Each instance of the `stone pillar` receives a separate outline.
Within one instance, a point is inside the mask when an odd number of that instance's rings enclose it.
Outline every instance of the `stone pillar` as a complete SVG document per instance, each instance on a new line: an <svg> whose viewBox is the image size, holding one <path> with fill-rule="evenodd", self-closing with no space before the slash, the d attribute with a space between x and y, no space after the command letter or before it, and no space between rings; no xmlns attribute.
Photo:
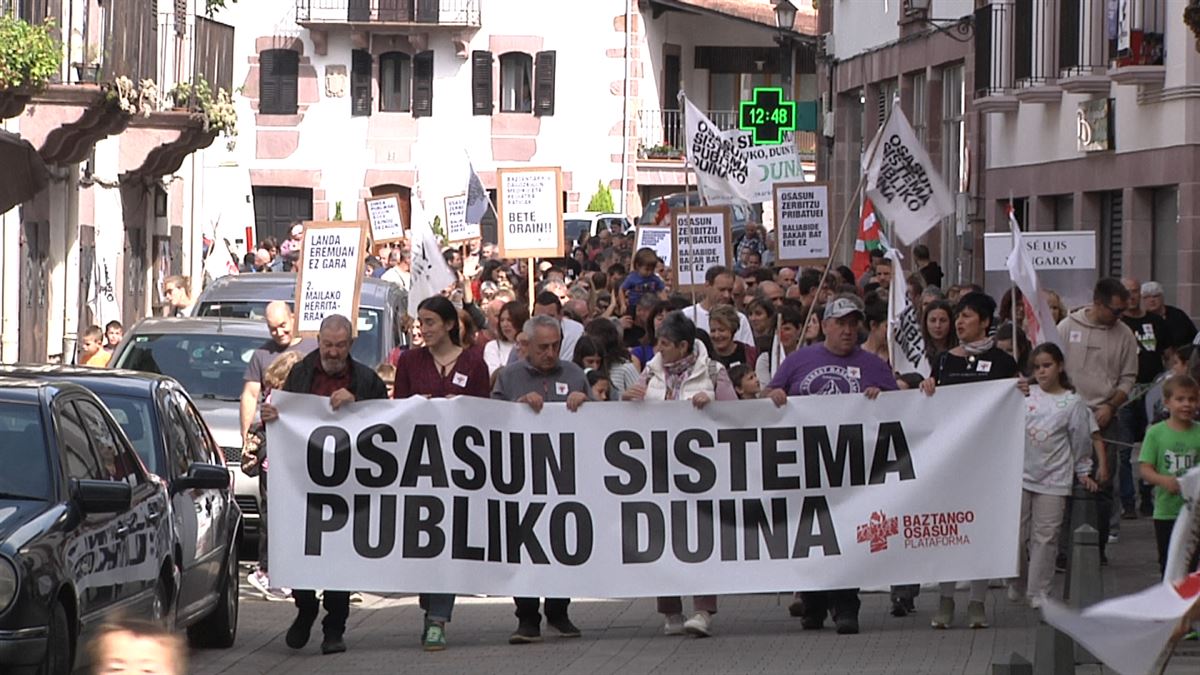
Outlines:
<svg viewBox="0 0 1200 675"><path fill-rule="evenodd" d="M1153 244L1153 190L1126 187L1123 191L1122 230L1122 275L1148 279L1152 277Z"/></svg>
<svg viewBox="0 0 1200 675"><path fill-rule="evenodd" d="M1031 231L1054 231L1054 227L1056 211L1056 196L1050 196L1030 195L1028 199L1029 223L1026 224L1026 228Z"/></svg>
<svg viewBox="0 0 1200 675"><path fill-rule="evenodd" d="M1181 183L1178 187L1178 236L1179 256L1177 274L1178 282L1176 294L1176 304L1193 317L1200 316L1200 182Z"/></svg>

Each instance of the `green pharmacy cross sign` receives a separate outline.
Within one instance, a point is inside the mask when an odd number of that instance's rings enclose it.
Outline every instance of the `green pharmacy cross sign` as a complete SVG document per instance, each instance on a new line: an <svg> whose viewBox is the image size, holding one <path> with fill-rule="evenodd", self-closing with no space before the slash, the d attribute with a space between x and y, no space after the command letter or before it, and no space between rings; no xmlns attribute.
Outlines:
<svg viewBox="0 0 1200 675"><path fill-rule="evenodd" d="M782 143L786 133L797 129L797 102L784 99L783 89L779 87L759 87L754 89L752 100L740 102L739 119L739 129L753 133L753 141L755 145L777 145Z"/></svg>

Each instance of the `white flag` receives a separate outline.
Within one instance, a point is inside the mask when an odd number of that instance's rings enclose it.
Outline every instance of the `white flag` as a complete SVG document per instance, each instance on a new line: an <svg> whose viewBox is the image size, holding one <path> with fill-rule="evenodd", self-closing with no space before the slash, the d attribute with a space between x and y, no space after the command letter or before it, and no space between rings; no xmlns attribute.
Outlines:
<svg viewBox="0 0 1200 675"><path fill-rule="evenodd" d="M908 297L908 288L899 251L889 247L884 256L891 260L892 272L888 308L888 341L891 364L895 371L902 374L917 372L926 378L930 373L930 367L925 355L926 350L918 312Z"/></svg>
<svg viewBox="0 0 1200 675"><path fill-rule="evenodd" d="M122 321L120 302L116 285L118 264L117 257L121 244L112 239L115 235L109 228L97 227L95 237L94 256L91 281L89 287L86 302L92 314L93 323L103 328L110 320Z"/></svg>
<svg viewBox="0 0 1200 675"><path fill-rule="evenodd" d="M694 171L700 192L707 203L716 204L739 200L751 204L773 202L773 184L780 181L799 182L804 180L793 134L788 134L782 144L754 146L751 133L735 129L722 131L685 96L681 96L684 104L686 125L685 143L688 161Z"/></svg>
<svg viewBox="0 0 1200 675"><path fill-rule="evenodd" d="M466 221L468 225L479 225L486 214L491 203L487 192L468 157L467 163L469 172L466 191L467 198Z"/></svg>
<svg viewBox="0 0 1200 675"><path fill-rule="evenodd" d="M899 105L895 105L887 124L873 142L873 152L867 172L866 193L874 205L877 212L895 228L895 232L904 243L910 245L942 219L954 213L954 202L952 196L905 116Z"/></svg>
<svg viewBox="0 0 1200 675"><path fill-rule="evenodd" d="M1011 206L1008 206L1008 214L1013 246L1006 263L1012 281L1021 292L1026 326L1027 337L1034 346L1049 342L1062 347L1062 341L1046 298L1040 292L1036 270L1025 246Z"/></svg>
<svg viewBox="0 0 1200 675"><path fill-rule="evenodd" d="M411 241L411 283L408 298L408 315L415 316L417 306L425 299L439 294L456 281L456 276L444 260L439 242L430 224L431 214L425 210L419 190L414 190L411 206L411 225L409 234Z"/></svg>

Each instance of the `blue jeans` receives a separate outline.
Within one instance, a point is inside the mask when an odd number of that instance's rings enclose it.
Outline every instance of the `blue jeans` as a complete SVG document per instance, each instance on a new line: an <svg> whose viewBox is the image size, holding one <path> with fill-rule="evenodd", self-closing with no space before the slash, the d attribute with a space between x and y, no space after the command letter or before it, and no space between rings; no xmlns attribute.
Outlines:
<svg viewBox="0 0 1200 675"><path fill-rule="evenodd" d="M1137 484L1133 468L1134 459L1132 455L1133 445L1143 436L1146 425L1144 406L1137 402L1119 407L1115 423L1117 427L1116 440L1122 444L1118 446L1118 457L1117 476L1119 487L1119 496L1123 509L1132 511L1135 507L1135 499L1137 492Z"/></svg>
<svg viewBox="0 0 1200 675"><path fill-rule="evenodd" d="M432 621L444 622L450 622L456 598L456 594L434 593L421 593L419 596L419 606L424 610L428 619Z"/></svg>

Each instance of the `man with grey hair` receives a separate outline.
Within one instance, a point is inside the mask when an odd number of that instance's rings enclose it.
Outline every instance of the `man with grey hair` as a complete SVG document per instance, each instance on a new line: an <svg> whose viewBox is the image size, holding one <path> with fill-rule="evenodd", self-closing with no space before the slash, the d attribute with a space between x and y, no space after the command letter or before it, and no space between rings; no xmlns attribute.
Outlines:
<svg viewBox="0 0 1200 675"><path fill-rule="evenodd" d="M388 398L387 387L374 370L354 360L350 354L353 337L353 326L347 317L333 313L322 321L318 335L318 349L310 353L293 367L282 389L288 392L312 394L329 398L330 406L334 411L356 401ZM326 612L323 627L322 654L346 652L344 637L350 602L350 591L325 589L323 601ZM316 592L310 589L297 589L292 592L298 612L286 635L286 644L293 649L303 648L309 641L312 626L320 612ZM262 405L262 419L268 424L279 418L280 412L270 403Z"/></svg>
<svg viewBox="0 0 1200 675"><path fill-rule="evenodd" d="M561 326L555 318L545 315L535 315L525 322L522 333L528 340L525 360L510 365L501 370L492 393L492 398L526 404L536 413L541 411L546 402L564 402L569 411L575 412L589 399L587 379L582 369L573 363L560 358L562 335ZM519 626L509 639L510 644L523 644L541 641L541 600L537 598L514 598ZM544 602L545 617L548 625L565 637L579 637L582 633L570 620L568 614L569 598L546 598Z"/></svg>
<svg viewBox="0 0 1200 675"><path fill-rule="evenodd" d="M1179 308L1165 303L1164 290L1162 285L1154 280L1141 285L1141 293L1143 306L1146 312L1158 315L1165 320L1167 327L1167 334L1164 340L1164 348L1169 347L1173 348L1192 343L1197 334L1196 326L1186 312Z"/></svg>
<svg viewBox="0 0 1200 675"><path fill-rule="evenodd" d="M389 269L383 274L382 279L398 286L403 290L407 292L411 286L411 263L404 251L399 246L391 249L389 256Z"/></svg>

